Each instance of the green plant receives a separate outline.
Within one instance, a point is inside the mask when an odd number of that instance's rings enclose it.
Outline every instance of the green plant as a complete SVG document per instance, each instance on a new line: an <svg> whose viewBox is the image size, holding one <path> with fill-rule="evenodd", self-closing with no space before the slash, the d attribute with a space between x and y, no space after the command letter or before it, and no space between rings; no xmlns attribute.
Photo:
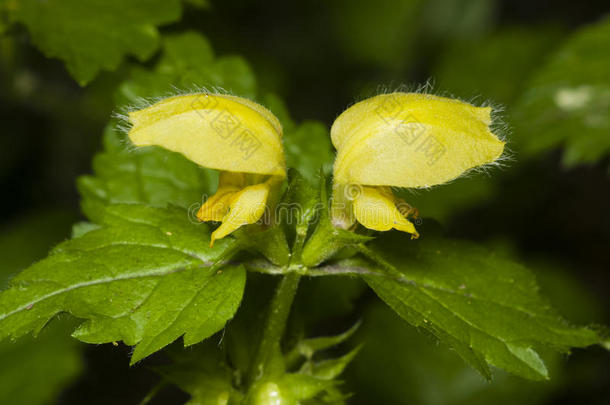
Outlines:
<svg viewBox="0 0 610 405"><path fill-rule="evenodd" d="M87 84L102 70L116 70L127 53L146 63L126 63L113 97L117 113L139 110L168 95L224 88L233 95L258 101L276 115L283 128L283 153L288 171L259 173L277 175L278 184L267 190L280 209L269 224L255 223L263 214L215 238L216 224L203 223L196 217L202 198L227 185L217 173L192 157L188 159L157 140L142 149L133 147L121 116L111 118L104 131L104 150L93 159L93 173L77 179L85 221L74 224L72 238L57 245L46 257L19 273L0 294L0 339L37 335L56 315L67 312L79 321L71 336L90 344L112 343L133 346L132 365L162 350L172 363L156 367L163 384L174 384L192 396L190 404L345 404L350 392L342 386L341 375L362 349L350 341L361 323L350 304L369 288L407 323L433 336L490 381L493 366L529 380L549 379L545 358L554 363L554 354L594 345L610 346L603 327L571 325L542 296L533 273L510 254L503 254L478 243L445 236L434 219L425 219L415 232L413 212L406 215L400 229L421 238L398 232L378 233L393 227L364 218L362 212L376 205L365 201L354 209L356 219L340 226L329 204L330 194L344 194L343 186L362 183L352 178L332 186L331 168L335 159L327 126L319 121L293 122L279 96L261 89L249 64L241 56L215 56L207 39L195 30L160 34L156 26L180 20L180 1L139 0L125 7L121 1L61 2L49 0L2 3L6 24L24 24L34 42L47 56L61 58L78 83ZM570 164L601 159L609 150L602 135L607 133L608 79L594 66L591 73L570 66L572 54L597 53L601 38L607 40L609 23L607 19L570 39L533 79L514 106L525 140L516 146L534 154L565 141L568 146L563 159ZM468 108L479 120L455 119L469 133L479 131L471 149L489 144L487 154L460 167L454 160L430 182L412 187L439 185L475 166L496 161L505 146L489 130L491 108ZM352 325L332 336L312 336L308 319L331 314L343 297L348 303L337 312L352 315ZM364 194L397 210L395 197L362 181ZM592 146L574 137L576 130L595 121L594 135L602 140ZM318 295L299 296L298 290L316 284L331 285L328 303ZM563 108L565 125L554 127L547 120ZM441 214L452 201L441 196L434 203ZM544 133L538 139L524 134L537 129ZM593 84L579 83L584 76L596 78ZM447 190L463 182L479 181L475 178L455 181ZM180 338L189 351L171 344ZM565 84L552 81L555 76L568 77ZM375 187L409 185L376 183ZM459 113L450 110L445 123ZM482 190L496 186L491 180ZM446 192L440 187L430 194ZM445 130L460 132L450 125ZM378 336L370 341L380 345Z"/></svg>

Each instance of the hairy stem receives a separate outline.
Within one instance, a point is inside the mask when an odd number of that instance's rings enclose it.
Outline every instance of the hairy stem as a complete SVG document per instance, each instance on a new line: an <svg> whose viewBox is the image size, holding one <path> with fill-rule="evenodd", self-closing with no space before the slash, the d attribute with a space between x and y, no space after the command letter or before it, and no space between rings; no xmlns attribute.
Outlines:
<svg viewBox="0 0 610 405"><path fill-rule="evenodd" d="M252 383L273 373L276 360L281 359L281 348L280 344L286 327L286 324L290 311L298 286L300 275L295 273L289 273L282 277L277 286L270 306L267 320L260 343L257 354L250 373L250 382Z"/></svg>

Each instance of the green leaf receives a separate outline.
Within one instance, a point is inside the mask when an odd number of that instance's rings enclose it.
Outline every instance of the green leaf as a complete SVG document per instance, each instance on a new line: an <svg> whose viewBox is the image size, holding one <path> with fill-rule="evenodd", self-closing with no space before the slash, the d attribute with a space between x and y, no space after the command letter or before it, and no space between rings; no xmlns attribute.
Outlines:
<svg viewBox="0 0 610 405"><path fill-rule="evenodd" d="M288 374L285 374L277 380L281 393L285 393L288 398L299 401L313 398L324 391L338 384L334 381L315 377L310 375L297 373L292 373Z"/></svg>
<svg viewBox="0 0 610 405"><path fill-rule="evenodd" d="M359 327L361 322L358 322L348 330L338 335L332 336L328 336L304 339L297 344L296 349L298 353L307 358L312 358L315 352L327 349L340 344L350 338Z"/></svg>
<svg viewBox="0 0 610 405"><path fill-rule="evenodd" d="M181 17L181 4L179 0L134 0L127 2L119 0L48 0L44 1L32 0L18 1L12 13L13 19L24 24L28 29L35 45L41 49L47 57L56 57L63 60L72 75L82 86L92 80L102 69L109 70L116 69L126 54L131 54L143 61L149 58L158 47L159 35L156 26L176 21Z"/></svg>
<svg viewBox="0 0 610 405"><path fill-rule="evenodd" d="M74 224L72 227L72 238L77 238L82 236L86 233L90 231L95 230L100 228L100 225L88 222L79 222Z"/></svg>
<svg viewBox="0 0 610 405"><path fill-rule="evenodd" d="M313 363L311 367L311 375L324 380L332 380L336 378L340 375L356 356L362 347L360 346L352 350L348 353L341 357L333 359L328 359L318 362Z"/></svg>
<svg viewBox="0 0 610 405"><path fill-rule="evenodd" d="M610 107L610 55L607 51L610 41L610 18L606 18L598 23L583 28L570 37L540 70L532 78L514 110L513 119L516 128L514 137L518 148L528 156L553 148L564 146L563 163L569 167L581 163L593 163L610 153L610 118L608 114Z"/></svg>
<svg viewBox="0 0 610 405"><path fill-rule="evenodd" d="M532 274L524 267L503 257L494 254L474 243L439 238L428 234L416 242L395 233L379 237L365 253L381 264L373 265L353 260L345 262L344 266L361 275L383 300L412 325L426 329L457 352L463 359L489 378L489 364L530 379L548 379L547 370L538 353L539 347L548 347L565 353L572 347L583 347L601 342L600 337L592 329L570 326L538 293L538 287ZM328 267L335 275L341 271L341 265L335 264Z"/></svg>
<svg viewBox="0 0 610 405"><path fill-rule="evenodd" d="M186 210L174 207L164 209L140 205L119 204L107 207L100 229L89 231L80 237L58 245L47 258L26 269L11 281L11 287L0 295L0 339L9 336L15 338L31 332L37 333L54 315L64 311L85 320L74 333L75 337L89 343L104 343L122 340L129 345L137 345L132 358L133 363L153 353L182 336L186 345L197 343L221 329L233 315L240 303L245 281L245 270L240 266L229 266L218 269L216 264L235 249L235 240L221 240L211 249L209 230L206 225L190 223Z"/></svg>
<svg viewBox="0 0 610 405"><path fill-rule="evenodd" d="M358 322L348 330L340 334L333 336L325 336L313 338L300 339L294 347L284 356L287 369L293 369L301 363L299 372L313 375L318 378L327 379L333 379L339 375L356 354L357 350L349 353L341 358L323 360L319 362L314 361L314 357L317 353L341 344L351 337L361 324Z"/></svg>

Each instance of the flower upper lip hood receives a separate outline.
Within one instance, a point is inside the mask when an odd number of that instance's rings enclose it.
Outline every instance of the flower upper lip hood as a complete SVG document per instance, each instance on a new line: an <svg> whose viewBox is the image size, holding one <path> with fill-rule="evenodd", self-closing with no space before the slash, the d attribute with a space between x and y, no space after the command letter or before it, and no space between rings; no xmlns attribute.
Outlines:
<svg viewBox="0 0 610 405"><path fill-rule="evenodd" d="M332 142L338 152L334 167L334 178L337 183L413 188L428 187L455 179L469 169L494 161L502 155L505 143L490 131L491 107L476 107L461 101L427 94L411 93L391 93L376 96L357 103L349 108L336 119L331 129Z"/></svg>
<svg viewBox="0 0 610 405"><path fill-rule="evenodd" d="M135 146L155 145L180 153L190 160L204 167L220 170L219 186L215 194L207 199L196 215L202 221L219 221L223 223L211 234L210 245L244 225L257 222L265 213L269 199L275 196L282 179L286 177L285 160L282 142L282 128L278 119L266 108L245 98L223 94L201 93L171 97L160 101L146 108L128 113L132 126L128 135Z"/></svg>
<svg viewBox="0 0 610 405"><path fill-rule="evenodd" d="M332 142L337 151L334 169L333 202L332 219L336 227L349 228L357 221L369 229L384 231L394 228L418 236L414 226L407 218L417 216L417 211L402 200L393 195L390 187L423 188L445 183L458 177L468 170L495 161L502 155L505 143L490 131L492 107L477 107L458 100L426 94L398 92L376 96L354 104L336 119L331 129Z"/></svg>
<svg viewBox="0 0 610 405"><path fill-rule="evenodd" d="M132 126L128 135L135 146L156 145L182 154L190 160L204 167L234 172L262 174L286 177L285 161L282 143L282 129L279 121L270 111L258 104L244 98L224 94L198 93L167 98L146 108L128 113Z"/></svg>

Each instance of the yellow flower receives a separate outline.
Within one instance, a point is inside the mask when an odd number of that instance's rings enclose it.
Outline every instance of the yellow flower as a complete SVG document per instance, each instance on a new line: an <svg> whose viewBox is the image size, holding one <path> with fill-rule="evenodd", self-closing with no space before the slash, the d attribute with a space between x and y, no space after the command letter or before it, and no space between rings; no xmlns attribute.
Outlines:
<svg viewBox="0 0 610 405"><path fill-rule="evenodd" d="M496 161L503 154L504 142L491 132L491 107L479 107L457 100L425 94L396 92L373 97L355 104L340 115L333 124L331 131L332 141L338 152L334 167L333 203L332 210L333 223L338 227L349 228L357 221L368 228L383 231L394 228L418 236L417 231L407 217L416 215L416 211L392 194L390 187L424 188L444 183L456 178L469 169Z"/></svg>
<svg viewBox="0 0 610 405"><path fill-rule="evenodd" d="M222 225L212 233L211 245L243 225L255 223L262 217L270 194L286 175L284 155L282 144L282 128L277 118L262 106L244 98L222 94L200 93L167 98L141 110L130 112L129 116L132 126L129 132L129 137L135 146L156 145L181 154L200 166L221 170L218 191L206 201L197 214L201 221L221 221Z"/></svg>

